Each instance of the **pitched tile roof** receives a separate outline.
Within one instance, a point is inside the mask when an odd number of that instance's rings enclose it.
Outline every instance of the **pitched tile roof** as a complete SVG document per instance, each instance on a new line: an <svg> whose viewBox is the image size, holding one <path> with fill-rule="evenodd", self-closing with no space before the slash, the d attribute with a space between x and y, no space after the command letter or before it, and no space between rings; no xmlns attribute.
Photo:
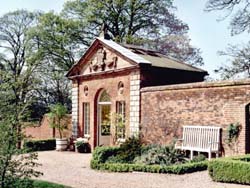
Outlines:
<svg viewBox="0 0 250 188"><path fill-rule="evenodd" d="M164 55L156 51L150 50L145 49L137 46L124 44L119 44L113 41L98 37L95 40L83 56L84 57L88 52L92 45L98 41L109 47L136 63L141 64L148 64L153 66L154 67L158 67L171 69L175 69L188 71L199 72L206 74L208 74L207 71L201 69L182 62ZM78 64L81 60L78 63L74 64L72 68L69 71L66 76L69 76L70 74Z"/></svg>
<svg viewBox="0 0 250 188"><path fill-rule="evenodd" d="M202 72L206 72L206 71L188 64L182 62L178 60L167 56L162 54L159 52L152 50L145 49L137 46L131 45L127 45L121 45L124 47L131 50L133 53L137 54L141 57L150 62L152 66L157 67L167 68L174 69L184 70L189 71Z"/></svg>

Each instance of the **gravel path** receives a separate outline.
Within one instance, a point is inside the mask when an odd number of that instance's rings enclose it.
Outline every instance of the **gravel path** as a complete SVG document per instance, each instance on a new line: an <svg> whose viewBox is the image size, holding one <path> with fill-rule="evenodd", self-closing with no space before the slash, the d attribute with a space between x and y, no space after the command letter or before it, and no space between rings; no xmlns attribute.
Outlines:
<svg viewBox="0 0 250 188"><path fill-rule="evenodd" d="M45 152L39 152L39 162L43 165L38 169L45 174L38 179L40 179L63 184L68 185L75 188L182 188L239 188L250 187L241 185L229 184L216 183L211 180L206 171L183 175L158 174L144 173L139 172L129 173L113 173L103 172L91 170L89 165L91 157L91 154L80 154L72 152L65 152L47 151Z"/></svg>

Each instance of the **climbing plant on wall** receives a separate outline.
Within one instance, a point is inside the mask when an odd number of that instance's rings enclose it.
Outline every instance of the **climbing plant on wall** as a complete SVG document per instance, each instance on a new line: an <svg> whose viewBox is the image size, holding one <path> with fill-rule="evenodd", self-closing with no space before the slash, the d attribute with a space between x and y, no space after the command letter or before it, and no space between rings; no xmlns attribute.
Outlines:
<svg viewBox="0 0 250 188"><path fill-rule="evenodd" d="M230 123L232 124L228 125L227 129L226 142L230 149L233 153L233 154L237 154L238 152L238 140L240 133L242 127L241 126L239 123Z"/></svg>

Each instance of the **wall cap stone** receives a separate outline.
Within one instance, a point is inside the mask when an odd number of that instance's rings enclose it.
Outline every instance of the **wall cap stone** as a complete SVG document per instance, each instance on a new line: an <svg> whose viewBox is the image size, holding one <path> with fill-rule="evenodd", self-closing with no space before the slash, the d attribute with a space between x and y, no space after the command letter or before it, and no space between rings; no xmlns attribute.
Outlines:
<svg viewBox="0 0 250 188"><path fill-rule="evenodd" d="M168 90L179 90L188 89L205 88L210 88L221 87L234 86L249 85L250 87L250 79L244 79L240 80L228 80L224 81L206 82L200 82L184 84L166 85L160 86L146 87L141 89L141 92L150 92Z"/></svg>

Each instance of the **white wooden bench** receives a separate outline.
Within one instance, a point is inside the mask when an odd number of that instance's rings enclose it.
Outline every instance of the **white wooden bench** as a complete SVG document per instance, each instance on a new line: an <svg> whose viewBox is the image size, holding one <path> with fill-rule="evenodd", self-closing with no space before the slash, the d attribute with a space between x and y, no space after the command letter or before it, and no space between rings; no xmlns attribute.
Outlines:
<svg viewBox="0 0 250 188"><path fill-rule="evenodd" d="M178 139L175 145L175 149L188 150L190 150L190 155L191 161L193 158L193 153L194 151L201 152L207 152L210 161L212 153L216 153L216 157L218 157L219 152L220 148L220 127L208 126L183 126L183 134L182 139Z"/></svg>

